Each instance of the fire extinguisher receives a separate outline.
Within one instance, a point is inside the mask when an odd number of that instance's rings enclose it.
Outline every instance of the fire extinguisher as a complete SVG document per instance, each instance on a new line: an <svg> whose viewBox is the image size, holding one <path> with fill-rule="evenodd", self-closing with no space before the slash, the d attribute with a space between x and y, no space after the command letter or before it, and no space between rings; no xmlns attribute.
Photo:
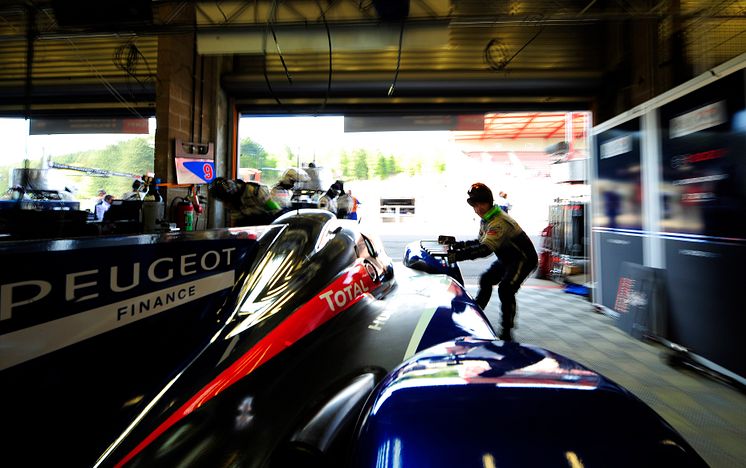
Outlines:
<svg viewBox="0 0 746 468"><path fill-rule="evenodd" d="M194 208L191 201L185 198L177 204L176 209L176 223L179 228L186 231L192 231L194 223Z"/></svg>

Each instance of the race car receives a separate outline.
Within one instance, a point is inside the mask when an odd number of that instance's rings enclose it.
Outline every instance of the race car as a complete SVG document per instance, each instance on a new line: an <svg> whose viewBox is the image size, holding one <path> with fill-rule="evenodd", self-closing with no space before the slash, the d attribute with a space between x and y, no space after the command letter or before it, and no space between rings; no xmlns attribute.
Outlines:
<svg viewBox="0 0 746 468"><path fill-rule="evenodd" d="M600 374L541 348L498 341L484 313L454 277L393 264L376 235L325 210L305 209L286 213L269 225L186 233L1 245L0 254L16 271L1 273L0 384L4 390L1 409L6 432L2 464L93 466L243 466L247 467L516 466L567 464L574 466L611 466L628 462L706 466L693 449L645 404ZM610 431L603 434L596 430L600 420Z"/></svg>

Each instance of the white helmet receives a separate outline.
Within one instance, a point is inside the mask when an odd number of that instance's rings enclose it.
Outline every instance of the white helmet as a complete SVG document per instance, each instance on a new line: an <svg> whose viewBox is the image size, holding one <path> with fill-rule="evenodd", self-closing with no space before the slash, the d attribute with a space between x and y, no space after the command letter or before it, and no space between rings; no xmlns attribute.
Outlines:
<svg viewBox="0 0 746 468"><path fill-rule="evenodd" d="M279 184L286 187L291 188L298 182L306 182L310 180L309 175L302 169L290 168L285 170L278 183Z"/></svg>

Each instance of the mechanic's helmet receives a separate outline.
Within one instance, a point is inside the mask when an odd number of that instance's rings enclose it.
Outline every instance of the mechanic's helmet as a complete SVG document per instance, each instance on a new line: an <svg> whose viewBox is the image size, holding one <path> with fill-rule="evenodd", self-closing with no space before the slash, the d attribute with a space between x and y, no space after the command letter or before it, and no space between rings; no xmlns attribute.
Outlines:
<svg viewBox="0 0 746 468"><path fill-rule="evenodd" d="M333 184L327 191L325 194L330 199L335 199L338 195L339 194L337 190L335 188Z"/></svg>
<svg viewBox="0 0 746 468"><path fill-rule="evenodd" d="M476 203L481 202L485 202L491 205L493 202L493 195L491 190L485 184L481 183L473 183L467 193L469 197L467 199L467 203L472 206Z"/></svg>
<svg viewBox="0 0 746 468"><path fill-rule="evenodd" d="M241 188L235 180L222 177L216 177L210 184L208 190L209 194L219 200L225 202L232 202L241 196Z"/></svg>
<svg viewBox="0 0 746 468"><path fill-rule="evenodd" d="M285 170L278 183L280 185L285 188L292 188L298 182L306 182L310 180L309 175L302 169L290 168Z"/></svg>

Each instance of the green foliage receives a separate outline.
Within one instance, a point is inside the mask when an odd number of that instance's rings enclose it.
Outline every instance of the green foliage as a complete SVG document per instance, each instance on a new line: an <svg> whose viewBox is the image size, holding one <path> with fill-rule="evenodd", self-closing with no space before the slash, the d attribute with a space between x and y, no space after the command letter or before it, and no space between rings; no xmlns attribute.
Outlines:
<svg viewBox="0 0 746 468"><path fill-rule="evenodd" d="M396 175L402 172L402 169L398 164L396 160L392 154L387 160L388 164L388 169L390 177L391 176Z"/></svg>
<svg viewBox="0 0 746 468"><path fill-rule="evenodd" d="M342 176L346 179L350 179L353 175L352 164L349 156L346 150L341 152L339 165L341 170Z"/></svg>
<svg viewBox="0 0 746 468"><path fill-rule="evenodd" d="M53 157L54 162L80 167L95 169L102 169L115 172L128 173L138 176L154 171L154 149L153 142L148 138L137 138L117 143L98 150L92 150ZM83 172L68 170L59 170L65 173L68 179L77 187L78 191L74 196L78 199L93 198L101 187L116 198L131 189L133 179L119 176L98 177Z"/></svg>
<svg viewBox="0 0 746 468"><path fill-rule="evenodd" d="M367 160L368 156L366 150L362 149L356 149L353 156L354 160L353 165L353 172L355 179L360 180L367 180L369 177L369 169Z"/></svg>
<svg viewBox="0 0 746 468"><path fill-rule="evenodd" d="M278 165L277 160L266 151L263 146L255 142L249 138L241 140L239 148L239 168L253 168L257 169L270 168L276 168Z"/></svg>
<svg viewBox="0 0 746 468"><path fill-rule="evenodd" d="M384 179L389 176L388 164L387 160L384 155L379 153L374 171L375 175L382 179Z"/></svg>

